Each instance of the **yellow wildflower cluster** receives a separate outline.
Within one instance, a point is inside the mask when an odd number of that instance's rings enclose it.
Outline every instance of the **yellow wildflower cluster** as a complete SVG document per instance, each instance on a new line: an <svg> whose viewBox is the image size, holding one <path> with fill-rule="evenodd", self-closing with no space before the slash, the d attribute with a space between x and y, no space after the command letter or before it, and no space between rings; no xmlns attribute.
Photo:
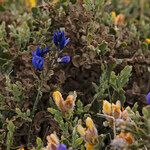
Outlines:
<svg viewBox="0 0 150 150"><path fill-rule="evenodd" d="M114 12L111 12L111 14L112 20L115 25L120 26L124 25L125 21L125 15L123 14L116 15L116 12L112 11Z"/></svg>
<svg viewBox="0 0 150 150"><path fill-rule="evenodd" d="M97 144L98 137L98 133L96 128L94 124L92 119L89 117L88 116L85 122L86 123L86 127L85 129L82 125L78 125L77 128L77 130L86 143L85 146L86 146L86 150L93 150L95 145Z"/></svg>
<svg viewBox="0 0 150 150"><path fill-rule="evenodd" d="M130 132L120 132L122 133L118 134L112 142L111 145L117 148L118 149L128 149L128 146L134 143L135 140L133 136Z"/></svg>
<svg viewBox="0 0 150 150"><path fill-rule="evenodd" d="M50 150L57 149L57 148L59 144L59 140L56 134L57 133L54 133L47 136L47 146L41 150Z"/></svg>
<svg viewBox="0 0 150 150"><path fill-rule="evenodd" d="M113 124L114 126L114 122L115 120L115 124L119 123L119 128L120 126L121 131L114 139L112 142L112 145L118 147L123 147L123 148L128 146L128 145L133 143L134 142L134 138L132 134L129 132L125 132L124 129L126 125L126 123L128 123L131 119L129 117L128 111L126 109L124 110L121 109L121 103L122 102L118 101L114 104L113 102L112 104L105 100L103 102L103 112L111 126ZM114 118L113 121L110 117Z"/></svg>
<svg viewBox="0 0 150 150"><path fill-rule="evenodd" d="M116 136L116 138L120 138L124 139L127 144L132 144L134 142L134 138L133 135L129 132L121 132L120 134Z"/></svg>
<svg viewBox="0 0 150 150"><path fill-rule="evenodd" d="M53 91L53 98L55 102L55 103L57 106L62 112L63 113L70 112L68 111L73 110L73 109L75 105L76 95L75 91L73 94L69 94L66 99L65 101L62 96L62 95L59 91L55 91L54 93Z"/></svg>
<svg viewBox="0 0 150 150"><path fill-rule="evenodd" d="M146 40L145 38L145 42L148 44L150 44L150 38L147 38Z"/></svg>
<svg viewBox="0 0 150 150"><path fill-rule="evenodd" d="M106 100L104 100L103 103L103 114L114 117L114 119L123 119L124 121L128 121L130 119L128 114L127 110L121 110L121 102L119 101L116 102L116 104L112 103L113 104L110 103Z"/></svg>
<svg viewBox="0 0 150 150"><path fill-rule="evenodd" d="M25 0L25 5L26 3L27 8L31 9L37 5L37 0Z"/></svg>

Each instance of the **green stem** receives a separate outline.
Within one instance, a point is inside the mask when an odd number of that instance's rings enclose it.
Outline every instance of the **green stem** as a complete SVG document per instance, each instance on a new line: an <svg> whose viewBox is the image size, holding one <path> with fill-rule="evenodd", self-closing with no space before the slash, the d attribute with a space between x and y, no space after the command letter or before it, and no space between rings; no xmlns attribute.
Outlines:
<svg viewBox="0 0 150 150"><path fill-rule="evenodd" d="M44 73L42 70L42 74L41 79L40 81L38 90L35 102L34 103L31 115L32 120L33 119L36 111L37 109L38 104L41 98L41 92L42 94L41 89L43 85L44 77Z"/></svg>
<svg viewBox="0 0 150 150"><path fill-rule="evenodd" d="M41 85L38 90L38 91L35 102L34 103L32 112L31 117L32 118L34 118L35 113L37 109L38 104L40 99L41 91Z"/></svg>
<svg viewBox="0 0 150 150"><path fill-rule="evenodd" d="M31 131L33 120L35 113L37 109L38 104L41 98L41 89L43 85L44 76L44 72L42 70L42 77L40 81L38 91L36 97L36 99L34 103L32 111L31 116L32 121L30 126L28 140L28 145L30 143Z"/></svg>

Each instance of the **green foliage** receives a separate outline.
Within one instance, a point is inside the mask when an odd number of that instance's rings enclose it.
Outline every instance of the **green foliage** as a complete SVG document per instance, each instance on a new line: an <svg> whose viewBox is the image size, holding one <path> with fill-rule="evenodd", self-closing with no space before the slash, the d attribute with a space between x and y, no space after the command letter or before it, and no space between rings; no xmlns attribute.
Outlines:
<svg viewBox="0 0 150 150"><path fill-rule="evenodd" d="M72 147L73 149L77 149L83 142L83 138L79 137L77 133L76 128L74 128L72 134Z"/></svg>
<svg viewBox="0 0 150 150"><path fill-rule="evenodd" d="M121 101L124 102L125 100L124 92L123 88L127 83L129 80L130 75L131 77L132 66L125 66L125 68L121 71L119 75L116 75L114 71L111 72L110 78L110 82L109 82L111 87L114 89L113 95L113 99L117 99L118 96L118 98L121 97Z"/></svg>
<svg viewBox="0 0 150 150"><path fill-rule="evenodd" d="M140 88L143 96L144 91L142 83L147 83L141 81L149 79L149 56L150 44L146 43L145 39L150 37L150 15L149 11L150 7L149 0L126 1L124 0L83 0L61 0L51 6L51 0L37 0L39 6L29 9L24 6L24 0L20 1L14 0L6 0L2 5L0 1L0 18L1 22L0 26L0 147L7 150L14 149L23 141L14 141L15 128L19 139L29 138L29 139L24 141L23 145L34 145L36 136L41 136L36 139L36 150L40 150L43 148L45 141L42 142L49 131L49 123L46 119L52 115L58 124L59 131L58 135L62 143L66 144L68 149L79 149L84 150L84 139L78 135L76 127L80 120L88 116L92 115L95 124L98 129L99 134L104 133L98 137L99 143L95 146L94 150L103 149L111 149L110 141L112 140L111 131L99 125L104 120L99 120L95 117L96 107L100 108L93 103L96 100L108 99L112 102L119 100L124 104L125 98L125 88L128 83L131 76L132 66L140 68L137 72L136 77L143 72L143 77L140 81ZM79 69L71 64L66 67L66 65L57 66L52 62L57 61L57 56L52 56L50 52L45 61L45 69L48 69L47 64L55 69L52 74L47 72L40 75L40 71L29 69L31 65L32 52L38 44L43 47L50 46L50 50L53 54L52 38L53 32L60 28L65 28L70 39L71 46L69 46L72 56L72 61L75 54L80 55L79 63L81 63ZM90 103L86 106L84 100L77 100L74 109L64 115L51 101L50 106L44 106L49 99L45 96L53 91L57 87L66 92L68 89L68 82L78 75L75 70L87 73L89 71L88 77L92 76L92 80L87 80L95 89L95 94ZM132 121L123 130L133 133L136 141L131 145L131 149L150 149L149 143L150 139L149 133L150 129L150 111L149 106L140 108L136 102L132 109L128 107L129 115ZM116 12L116 15L125 14L125 21L123 26L115 25L114 21L111 15L112 10ZM25 93L26 85L21 81L25 78L33 87L30 93ZM33 143L30 141L30 135L22 134L24 128L30 129L30 133L34 132L36 134L32 138ZM16 71L17 67L12 63L18 60L23 61L24 68ZM97 74L96 65L101 65L101 71L99 82L97 85L97 77L92 74ZM45 112L47 108L51 115L42 117L42 119L37 117L41 112ZM76 89L79 94L87 93L85 86L81 91L75 87L71 87L71 89ZM30 73L20 77L17 71L21 71L20 75L24 70ZM57 82L59 77L59 83L54 85L51 76L53 75ZM131 95L133 99L139 94L129 88L133 93ZM24 57L25 51L28 55L29 61ZM59 75L59 71L64 72L64 76ZM135 73L133 71L133 77L131 83L135 81L134 77ZM61 56L68 53L60 51ZM72 69L75 73L72 79ZM125 68L119 73L118 73L123 66ZM93 91L89 91L90 95L93 95ZM92 55L88 52L92 49ZM91 105L95 112L92 112ZM143 61L138 61L141 57ZM4 81L1 76L5 76ZM85 61L83 56L87 57ZM78 80L74 82L83 82ZM32 113L30 112L33 105ZM51 62L47 62L48 58ZM144 69L140 69L141 65ZM6 73L1 75L1 72ZM85 79L81 77L82 81ZM125 65L129 64L133 66ZM20 135L18 133L19 129Z"/></svg>
<svg viewBox="0 0 150 150"><path fill-rule="evenodd" d="M4 64L8 63L9 60L11 55L10 54L8 49L9 45L7 41L7 36L6 27L6 23L4 22L2 22L0 26L0 54L1 52L0 57L0 70L1 70Z"/></svg>
<svg viewBox="0 0 150 150"><path fill-rule="evenodd" d="M54 115L54 119L57 120L55 121L59 123L60 128L65 135L68 134L68 123L64 121L63 117L60 111L52 108L48 108L48 110L50 113Z"/></svg>
<svg viewBox="0 0 150 150"><path fill-rule="evenodd" d="M95 0L94 2L91 0L84 0L84 2L87 8L92 11L95 12L97 11L97 13L101 13L100 10L100 8L102 8L104 4L104 0Z"/></svg>
<svg viewBox="0 0 150 150"><path fill-rule="evenodd" d="M9 25L10 30L10 32L11 30L10 35L14 40L19 49L24 50L24 49L29 41L30 37L30 29L27 23L28 22L24 22L19 26L15 25L17 24L11 25Z"/></svg>
<svg viewBox="0 0 150 150"><path fill-rule="evenodd" d="M109 83L108 78L108 74L107 70L104 69L104 66L100 67L102 68L102 73L99 81L99 85L97 85L94 83L92 83L95 89L96 93L94 96L94 99L104 99L109 95L106 93L106 89L107 91L109 87L108 81Z"/></svg>
<svg viewBox="0 0 150 150"><path fill-rule="evenodd" d="M7 85L6 89L11 93L12 93L13 96L12 99L17 102L21 102L23 99L23 92L22 94L23 88L21 82L17 81L16 82L15 84L11 84L11 82L9 76L6 76L6 87Z"/></svg>
<svg viewBox="0 0 150 150"><path fill-rule="evenodd" d="M36 141L37 145L37 150L41 150L43 147L43 143L41 139L42 138L37 137Z"/></svg>
<svg viewBox="0 0 150 150"><path fill-rule="evenodd" d="M75 149L80 148L82 143L83 143L83 138L79 137L78 133L77 135L76 127L79 119L77 119L79 118L75 116L79 115L81 117L82 114L89 113L89 110L91 106L91 104L89 104L85 106L83 106L83 104L79 99L76 104L76 109L72 112L70 112L69 117L67 115L63 115L59 110L51 108L48 108L48 111L52 114L54 115L54 119L56 120L59 125L59 126L62 131L63 138L62 139L63 143L64 143L71 146L71 147Z"/></svg>
<svg viewBox="0 0 150 150"><path fill-rule="evenodd" d="M98 44L97 48L96 46L96 51L99 55L103 56L104 55L109 51L108 44L106 41L102 41L102 43L100 44Z"/></svg>
<svg viewBox="0 0 150 150"><path fill-rule="evenodd" d="M29 118L30 114L30 110L29 109L25 112L24 113L22 112L21 111L19 108L15 108L17 109L15 110L17 114L17 116L16 117L24 119L26 121L31 122L32 120L33 119Z"/></svg>
<svg viewBox="0 0 150 150"><path fill-rule="evenodd" d="M139 113L137 109L138 105L136 103L132 109L129 106L127 109L129 113L130 118L131 116L132 122L129 124L127 124L126 130L131 132L131 134L132 132L136 140L136 142L131 146L135 148L140 148L144 147L148 149L150 148L149 140L150 138L150 123L149 125L150 121L150 108L149 106L145 107L143 107L142 111L142 115L140 114Z"/></svg>
<svg viewBox="0 0 150 150"><path fill-rule="evenodd" d="M110 94L111 88L113 89L112 93L112 97L108 97L112 99L111 100L115 101L119 99L124 103L125 99L124 93L125 93L123 89L128 82L129 80L130 75L131 77L132 66L125 66L125 68L119 73L121 74L116 75L114 71L109 72L108 70L104 69L104 67L102 67L102 72L103 70L99 83L99 85L96 85L94 82L93 85L95 89L96 93L94 97L96 99L104 99L108 96L111 96L107 94Z"/></svg>
<svg viewBox="0 0 150 150"><path fill-rule="evenodd" d="M85 113L89 113L89 111L91 107L92 104L88 104L85 106L83 106L83 104L79 99L76 104L77 109L76 110L76 114L80 115Z"/></svg>
<svg viewBox="0 0 150 150"><path fill-rule="evenodd" d="M15 126L11 120L9 122L8 120L7 128L8 132L7 133L7 139L6 143L7 147L7 150L10 150L12 145L13 145L13 135L15 130Z"/></svg>

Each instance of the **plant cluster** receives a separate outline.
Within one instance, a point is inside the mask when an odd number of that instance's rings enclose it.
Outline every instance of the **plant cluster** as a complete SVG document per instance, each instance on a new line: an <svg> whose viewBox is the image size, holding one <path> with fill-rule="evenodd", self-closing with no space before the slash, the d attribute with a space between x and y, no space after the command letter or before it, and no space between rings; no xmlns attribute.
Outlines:
<svg viewBox="0 0 150 150"><path fill-rule="evenodd" d="M139 0L135 1L125 0L59 0L24 0L20 1L14 0L0 0L0 149L9 150L13 149L20 150L101 150L105 149L124 150L137 149L146 150L150 149L150 43L150 25L149 0Z"/></svg>

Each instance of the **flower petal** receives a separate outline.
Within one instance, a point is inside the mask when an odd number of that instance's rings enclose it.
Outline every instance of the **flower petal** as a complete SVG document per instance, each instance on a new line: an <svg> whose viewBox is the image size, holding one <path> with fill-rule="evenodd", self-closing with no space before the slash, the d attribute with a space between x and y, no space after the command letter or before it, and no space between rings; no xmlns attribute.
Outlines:
<svg viewBox="0 0 150 150"><path fill-rule="evenodd" d="M150 92L149 92L146 97L147 103L149 106L150 104Z"/></svg>
<svg viewBox="0 0 150 150"><path fill-rule="evenodd" d="M70 56L67 55L59 58L58 59L57 61L61 63L69 63L71 59Z"/></svg>
<svg viewBox="0 0 150 150"><path fill-rule="evenodd" d="M58 148L56 149L59 150L67 150L67 149L66 145L62 144L59 144Z"/></svg>

